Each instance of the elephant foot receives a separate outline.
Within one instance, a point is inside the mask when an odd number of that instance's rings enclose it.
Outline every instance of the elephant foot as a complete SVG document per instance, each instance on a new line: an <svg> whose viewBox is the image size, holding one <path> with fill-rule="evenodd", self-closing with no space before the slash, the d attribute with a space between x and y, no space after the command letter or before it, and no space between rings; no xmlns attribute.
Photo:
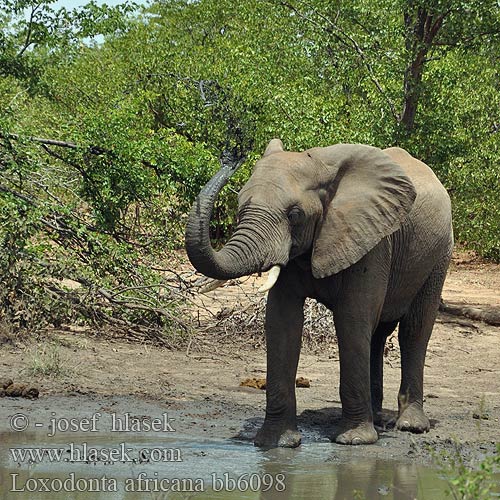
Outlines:
<svg viewBox="0 0 500 500"><path fill-rule="evenodd" d="M370 444L375 443L378 439L378 435L374 427L372 422L366 422L359 424L355 424L346 420L341 423L341 431L335 438L335 442L339 444L357 445L364 444Z"/></svg>
<svg viewBox="0 0 500 500"><path fill-rule="evenodd" d="M430 428L430 422L426 415L425 415L421 406L416 404L411 404L402 411L396 422L396 429L403 431L407 431L415 433L419 433L428 432Z"/></svg>
<svg viewBox="0 0 500 500"><path fill-rule="evenodd" d="M295 428L289 428L272 426L264 424L258 432L254 440L254 446L267 449L279 447L290 448L298 447L301 443L301 433Z"/></svg>

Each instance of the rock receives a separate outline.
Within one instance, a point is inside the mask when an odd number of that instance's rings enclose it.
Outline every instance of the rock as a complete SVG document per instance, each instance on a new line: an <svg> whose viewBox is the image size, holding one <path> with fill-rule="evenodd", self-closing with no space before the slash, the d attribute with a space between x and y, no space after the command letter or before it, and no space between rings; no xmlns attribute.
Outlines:
<svg viewBox="0 0 500 500"><path fill-rule="evenodd" d="M39 389L33 386L30 386L25 389L22 394L22 397L29 399L37 399L39 396Z"/></svg>
<svg viewBox="0 0 500 500"><path fill-rule="evenodd" d="M9 378L5 378L7 379L0 379L0 389L5 389L9 386L13 384L13 380Z"/></svg>
<svg viewBox="0 0 500 500"><path fill-rule="evenodd" d="M378 491L379 495L385 496L389 494L390 493L390 489L389 487L385 485L382 485L377 488L377 493Z"/></svg>
<svg viewBox="0 0 500 500"><path fill-rule="evenodd" d="M302 377L298 377L296 380L296 387L301 388L309 388L310 386L310 380L306 378Z"/></svg>
<svg viewBox="0 0 500 500"><path fill-rule="evenodd" d="M474 420L475 419L489 420L489 416L488 413L484 412L482 413L474 412L472 416L473 416Z"/></svg>

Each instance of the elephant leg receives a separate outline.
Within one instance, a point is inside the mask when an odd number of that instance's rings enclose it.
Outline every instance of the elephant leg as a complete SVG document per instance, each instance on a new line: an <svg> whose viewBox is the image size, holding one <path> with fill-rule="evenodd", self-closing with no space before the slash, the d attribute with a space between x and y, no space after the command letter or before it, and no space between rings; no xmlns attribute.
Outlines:
<svg viewBox="0 0 500 500"><path fill-rule="evenodd" d="M426 351L438 310L442 289L446 275L449 259L446 258L436 266L414 299L408 311L401 320L398 335L401 353L401 370L402 376L398 399L399 415L396 424L397 429L418 433L425 432L430 429L430 423L423 411L423 376Z"/></svg>
<svg viewBox="0 0 500 500"><path fill-rule="evenodd" d="M383 240L374 249L356 264L342 273L342 283L333 307L335 326L338 340L340 360L340 397L342 404L342 419L335 441L341 444L367 444L376 442L378 438L373 422L370 379L371 375L371 364L372 336L378 325L387 289L390 257L390 246L387 240Z"/></svg>
<svg viewBox="0 0 500 500"><path fill-rule="evenodd" d="M367 326L360 331L356 328L341 326L343 322L336 319L336 328L339 345L340 363L340 396L342 404L342 419L339 430L335 438L336 442L342 444L367 444L377 442L378 436L373 425L373 418L371 408L370 377L370 338L372 329Z"/></svg>
<svg viewBox="0 0 500 500"><path fill-rule="evenodd" d="M387 337L393 332L397 325L398 321L380 322L377 327L372 337L371 342L370 369L371 399L373 417L375 425L381 424L382 420L383 382L383 360L385 344Z"/></svg>
<svg viewBox="0 0 500 500"><path fill-rule="evenodd" d="M267 359L266 404L266 412L264 424L257 434L254 442L256 446L268 448L277 447L297 447L302 440L296 424L296 406L295 383L301 345L304 299L297 296L292 292L292 288L283 284L281 278L276 285L270 290L267 301L265 331L266 329Z"/></svg>

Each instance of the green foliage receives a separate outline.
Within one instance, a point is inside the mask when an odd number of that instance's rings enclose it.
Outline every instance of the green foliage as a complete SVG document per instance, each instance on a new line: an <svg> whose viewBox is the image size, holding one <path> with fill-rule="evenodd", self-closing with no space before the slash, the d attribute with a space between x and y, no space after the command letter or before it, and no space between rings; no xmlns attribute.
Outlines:
<svg viewBox="0 0 500 500"><path fill-rule="evenodd" d="M488 64L491 54L480 55L459 51L433 63L429 70L429 80L422 104L422 114L425 118L406 145L418 157L424 158L434 170L450 193L452 203L455 235L457 240L486 257L500 260L500 135L497 130L500 106L499 75L495 65Z"/></svg>
<svg viewBox="0 0 500 500"><path fill-rule="evenodd" d="M455 444L454 450L450 453L443 453L436 459L448 481L449 489L445 492L455 500L487 500L493 497L498 488L498 480L494 477L500 473L500 444L497 445L495 454L484 457L479 463L468 465L465 460L458 444Z"/></svg>
<svg viewBox="0 0 500 500"><path fill-rule="evenodd" d="M31 304L47 302L38 316L47 318L46 310L56 307L47 294L47 280L68 278L106 288L124 287L132 275L135 286L162 286L162 277L148 268L168 251L182 245L184 219L199 190L224 160L244 164L219 197L213 220L213 237L223 239L231 232L236 206L236 194L271 137L281 137L286 148L295 150L341 142L362 142L384 147L400 144L432 167L452 195L456 239L488 257L500 260L499 147L500 101L498 63L500 14L495 1L438 0L431 2L396 0L345 2L325 0L296 1L163 0L141 9L131 3L112 8L91 3L77 10L55 9L51 1L0 0L0 212L1 272L7 290L30 290ZM66 321L75 310L74 296L68 294L52 315L56 322ZM127 311L127 321L140 321L139 309ZM32 137L57 139L61 145L32 141ZM5 294L1 302L16 315ZM415 110L414 120L406 119L405 110ZM29 322L18 315L19 326Z"/></svg>
<svg viewBox="0 0 500 500"><path fill-rule="evenodd" d="M43 244L39 243L33 245L30 240L37 232L39 212L22 199L16 200L7 193L3 193L0 209L0 281L2 285L0 293L0 302L3 318L16 328L25 328L33 324L43 323L47 312L44 306L46 302L42 299L43 293L40 289L40 284L46 276L50 274L44 266L34 263L37 259L37 253L43 253ZM56 312L52 310L52 316L56 316Z"/></svg>
<svg viewBox="0 0 500 500"><path fill-rule="evenodd" d="M0 304L3 319L14 330L35 330L48 326L59 326L64 323L89 323L99 327L107 326L126 331L129 336L166 343L173 333L186 330L186 326L174 313L179 302L166 274L153 271L151 253L118 227L111 233L99 226L100 221L73 187L79 183L65 161L54 165L52 156L40 156L39 147L27 145L4 138L4 143L0 145L0 283ZM53 177L55 166L58 174L60 178ZM152 240L143 234L143 240ZM35 155L39 157L38 161L32 160Z"/></svg>
<svg viewBox="0 0 500 500"><path fill-rule="evenodd" d="M127 15L136 9L135 4L126 2L116 7L110 7L106 5L98 6L93 0L83 7L69 11L64 8L54 9L51 5L55 0L0 0L0 77L11 75L23 82L30 93L43 92L43 88L40 84L46 66L69 57L77 51L82 39L91 40L99 37L116 35L127 28Z"/></svg>

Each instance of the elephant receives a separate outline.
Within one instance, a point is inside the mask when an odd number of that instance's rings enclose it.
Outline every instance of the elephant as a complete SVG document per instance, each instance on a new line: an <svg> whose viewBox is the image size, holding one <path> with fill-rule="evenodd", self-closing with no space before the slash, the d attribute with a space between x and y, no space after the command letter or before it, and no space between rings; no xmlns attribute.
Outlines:
<svg viewBox="0 0 500 500"><path fill-rule="evenodd" d="M397 429L419 433L428 431L431 423L423 410L423 372L427 346L437 314L442 290L453 247L451 204L447 192L431 169L399 146L385 149L359 144L339 144L296 152L284 151L281 139L273 139L255 166L249 179L238 194L238 217L234 232L221 250L215 251L210 243L209 224L216 197L234 171L223 166L200 192L189 214L185 237L187 255L197 271L217 280L227 280L269 270L270 281L262 289L268 292L265 321L267 356L266 417L253 442L257 447L297 447L302 440L296 421L295 381L301 346L304 300L310 296L332 310L339 350L342 415L338 433L331 439L342 444L370 444L379 439L375 426L381 419L383 392L383 356L386 339L399 324L398 334L401 356L401 381L398 396Z"/></svg>

